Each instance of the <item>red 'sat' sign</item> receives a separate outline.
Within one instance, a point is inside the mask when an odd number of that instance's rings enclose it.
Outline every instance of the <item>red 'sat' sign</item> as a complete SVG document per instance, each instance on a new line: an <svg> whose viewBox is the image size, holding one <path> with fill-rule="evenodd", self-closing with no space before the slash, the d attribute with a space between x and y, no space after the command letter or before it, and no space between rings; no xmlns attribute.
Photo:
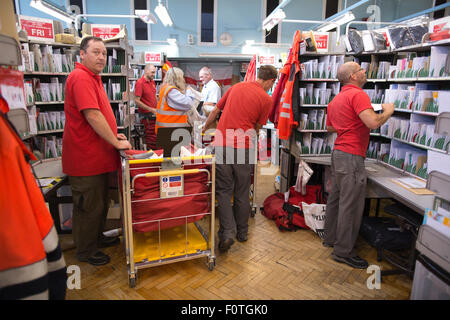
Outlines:
<svg viewBox="0 0 450 320"><path fill-rule="evenodd" d="M151 53L147 52L145 55L145 63L161 63L161 54L159 53Z"/></svg>

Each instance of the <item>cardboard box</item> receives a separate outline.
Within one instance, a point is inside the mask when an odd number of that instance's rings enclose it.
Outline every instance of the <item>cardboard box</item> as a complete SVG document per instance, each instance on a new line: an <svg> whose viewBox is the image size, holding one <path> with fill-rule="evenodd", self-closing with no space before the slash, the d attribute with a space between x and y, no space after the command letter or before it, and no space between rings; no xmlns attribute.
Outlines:
<svg viewBox="0 0 450 320"><path fill-rule="evenodd" d="M75 44L75 39L74 35L70 34L55 34L55 41L59 43L71 44Z"/></svg>

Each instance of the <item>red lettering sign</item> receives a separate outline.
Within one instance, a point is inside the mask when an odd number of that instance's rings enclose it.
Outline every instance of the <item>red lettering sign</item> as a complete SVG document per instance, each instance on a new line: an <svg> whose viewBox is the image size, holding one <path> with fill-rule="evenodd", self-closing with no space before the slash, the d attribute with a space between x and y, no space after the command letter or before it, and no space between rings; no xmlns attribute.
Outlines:
<svg viewBox="0 0 450 320"><path fill-rule="evenodd" d="M120 26L118 25L98 25L94 24L93 26L92 24L92 35L96 37L99 37L105 40L112 38L117 35L120 31Z"/></svg>
<svg viewBox="0 0 450 320"><path fill-rule="evenodd" d="M264 65L274 65L275 63L275 56L260 56L259 59L259 64Z"/></svg>
<svg viewBox="0 0 450 320"><path fill-rule="evenodd" d="M328 50L328 34L314 34L314 38L316 42L317 48L319 50Z"/></svg>
<svg viewBox="0 0 450 320"><path fill-rule="evenodd" d="M160 64L161 64L161 53L147 52L145 52L145 63Z"/></svg>
<svg viewBox="0 0 450 320"><path fill-rule="evenodd" d="M53 21L49 19L44 19L32 17L21 16L19 17L21 28L27 32L29 39L34 40L54 40Z"/></svg>

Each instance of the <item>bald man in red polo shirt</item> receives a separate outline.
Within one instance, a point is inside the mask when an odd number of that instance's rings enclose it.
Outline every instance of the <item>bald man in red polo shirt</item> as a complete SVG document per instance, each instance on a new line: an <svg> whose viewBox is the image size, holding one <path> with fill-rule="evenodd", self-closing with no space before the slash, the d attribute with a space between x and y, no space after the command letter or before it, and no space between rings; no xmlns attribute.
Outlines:
<svg viewBox="0 0 450 320"><path fill-rule="evenodd" d="M81 63L76 63L75 70L68 76L65 87L65 97L64 109L66 117L66 122L63 137L62 166L63 172L69 176L73 200L72 233L76 248L76 255L79 261L87 262L93 265L103 265L110 261L110 257L98 249L118 243L119 238L108 238L103 235L103 229L108 210L108 188L110 173L116 172L119 168L120 164L119 150L132 148L130 144L126 139L125 135L117 133L117 127L115 118L101 79L100 74L105 66L107 53L106 48L101 38L93 37L86 37L81 41L80 48Z"/></svg>
<svg viewBox="0 0 450 320"><path fill-rule="evenodd" d="M386 122L394 110L394 104L382 104L383 112L379 114L375 113L369 97L362 89L367 80L365 71L356 62L347 62L339 67L337 75L343 86L341 91L329 104L327 110L327 131L332 132L337 132L337 137L332 155L331 171L332 175L332 186L327 201L324 238L323 246L334 247L332 257L335 261L347 264L355 268L364 269L368 267L368 262L357 255L354 248L359 232L363 213L367 175L364 165L364 161L370 137L370 129L376 129Z"/></svg>
<svg viewBox="0 0 450 320"><path fill-rule="evenodd" d="M142 119L141 122L144 126L145 130L145 141L147 148L156 149L156 135L155 131L156 113L157 102L156 97L156 86L154 80L156 72L156 67L151 64L147 64L144 69L144 75L136 82L135 89L135 101L139 108L139 114Z"/></svg>

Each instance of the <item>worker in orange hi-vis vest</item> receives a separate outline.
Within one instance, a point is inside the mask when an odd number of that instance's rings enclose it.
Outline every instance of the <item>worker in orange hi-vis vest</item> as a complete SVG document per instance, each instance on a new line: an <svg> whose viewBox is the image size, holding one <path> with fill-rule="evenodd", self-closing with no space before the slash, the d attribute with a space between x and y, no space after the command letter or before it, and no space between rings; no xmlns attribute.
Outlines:
<svg viewBox="0 0 450 320"><path fill-rule="evenodd" d="M298 98L298 80L300 76L299 55L299 48L301 40L301 34L298 29L294 36L292 48L284 68L288 68L289 74L284 91L280 100L279 116L278 121L279 139L288 140L292 131L292 128L298 125L297 116L298 118L298 104L296 99Z"/></svg>
<svg viewBox="0 0 450 320"><path fill-rule="evenodd" d="M155 131L157 134L159 127L178 128L189 127L187 115L187 112L191 109L194 102L195 96L191 89L186 87L183 71L177 67L173 67L168 70L162 85L159 96L159 99L156 111L156 116Z"/></svg>
<svg viewBox="0 0 450 320"><path fill-rule="evenodd" d="M50 299L65 299L67 278L65 261L63 257L54 223L43 197L30 168L29 160L36 160L35 156L25 146L6 117L9 108L5 100L0 97L0 237L0 300L33 299L43 300Z"/></svg>

